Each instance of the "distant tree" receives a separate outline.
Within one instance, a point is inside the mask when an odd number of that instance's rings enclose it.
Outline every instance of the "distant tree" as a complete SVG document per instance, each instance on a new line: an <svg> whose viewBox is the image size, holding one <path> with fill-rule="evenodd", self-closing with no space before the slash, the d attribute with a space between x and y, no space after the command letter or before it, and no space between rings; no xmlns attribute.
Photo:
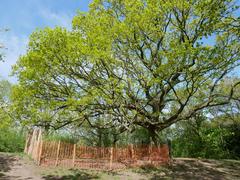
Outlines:
<svg viewBox="0 0 240 180"><path fill-rule="evenodd" d="M234 95L235 89L240 83L235 81L226 93L221 91L220 84L223 78L240 65L239 57L240 49L239 19L235 12L239 9L232 0L199 0L195 1L161 0L139 0L135 1L127 0L93 0L88 13L80 13L73 20L73 30L69 31L63 28L46 29L35 32L31 35L27 53L18 60L14 70L19 79L19 98L27 99L31 101L38 101L43 104L48 103L53 112L63 108L67 111L78 112L78 118L95 124L98 115L111 115L112 118L103 123L105 127L114 126L130 130L140 126L148 130L153 141L157 144L158 132L179 121L189 119L199 112L207 108L227 104ZM25 108L31 108L31 104L25 104Z"/></svg>
<svg viewBox="0 0 240 180"><path fill-rule="evenodd" d="M3 52L1 50L5 48L4 45L0 39L0 61L3 61ZM0 33L3 32L9 31L9 29L3 28L5 29L0 29Z"/></svg>
<svg viewBox="0 0 240 180"><path fill-rule="evenodd" d="M210 109L209 108L209 112L213 117L218 118L219 121L224 124L236 124L240 123L238 121L240 114L240 86L238 86L235 90L235 92L231 99L230 103L220 106L214 107ZM235 77L233 78L227 78L220 84L221 90L221 91L226 92L231 88L231 84L235 83L239 81L239 77Z"/></svg>
<svg viewBox="0 0 240 180"><path fill-rule="evenodd" d="M6 80L0 80L0 128L5 128L11 124L12 120L10 110L9 108L10 104L10 99L11 89L12 85Z"/></svg>
<svg viewBox="0 0 240 180"><path fill-rule="evenodd" d="M196 157L213 158L233 158L235 159L240 157L239 151L240 149L240 108L240 100L239 87L238 87L230 103L215 107L209 108L202 113L197 115L186 121L179 122L174 126L164 131L164 135L170 137L173 143L173 152L174 156ZM220 85L221 87L221 91L229 91L230 86L233 82L237 82L239 78L225 78Z"/></svg>

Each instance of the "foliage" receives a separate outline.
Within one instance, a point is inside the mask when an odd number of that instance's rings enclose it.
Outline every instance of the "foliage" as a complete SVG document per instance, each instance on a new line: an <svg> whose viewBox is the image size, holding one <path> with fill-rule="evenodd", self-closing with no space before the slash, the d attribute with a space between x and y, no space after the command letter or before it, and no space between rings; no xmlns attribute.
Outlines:
<svg viewBox="0 0 240 180"><path fill-rule="evenodd" d="M69 143L76 143L77 139L70 135L66 133L60 132L61 133L57 132L56 132L49 134L45 134L44 136L44 140L51 141L59 141Z"/></svg>
<svg viewBox="0 0 240 180"><path fill-rule="evenodd" d="M226 143L224 147L229 153L229 157L235 159L240 159L240 142L239 144L240 140L240 123L238 124L234 124L229 127L228 128L229 133L224 137L224 139Z"/></svg>
<svg viewBox="0 0 240 180"><path fill-rule="evenodd" d="M209 122L205 120L198 125L194 120L180 123L180 124L175 125L179 127L172 128L172 134L173 132L172 148L173 156L178 157L193 157L212 158L216 159L221 158L230 158L235 159L240 158L239 150L240 146L239 142L240 138L239 133L240 123L234 124L233 123L223 124L218 119L214 119ZM229 120L225 119L225 123L227 120L229 123ZM180 132L179 129L183 129Z"/></svg>
<svg viewBox="0 0 240 180"><path fill-rule="evenodd" d="M237 29L239 25L235 12L238 8L233 1L224 0L220 1L213 0L191 1L168 1L156 0L152 1L108 0L100 1L96 0L91 3L89 13L79 13L73 20L73 30L68 30L61 28L38 30L31 35L27 53L17 62L14 71L20 80L14 98L17 114L31 122L35 118L31 118L32 114L40 114L45 107L54 113L67 113L70 117L74 112L74 117L58 122L61 126L65 124L86 121L91 125L95 126L99 116L112 116L103 125L107 128L113 126L122 129L130 130L140 126L147 129L155 142L157 133L179 121L188 119L203 109L229 103L229 99L234 95L234 89L240 82L233 83L227 92L222 92L219 85L223 78L239 65L239 34ZM206 43L206 39L212 39L214 43L210 45ZM42 121L38 118L34 123Z"/></svg>
<svg viewBox="0 0 240 180"><path fill-rule="evenodd" d="M12 85L6 80L0 80L0 128L4 128L10 126L12 122L12 120L10 116L9 103L10 105L10 97Z"/></svg>
<svg viewBox="0 0 240 180"><path fill-rule="evenodd" d="M23 152L25 143L25 137L24 133L18 130L15 129L17 128L0 128L0 152Z"/></svg>

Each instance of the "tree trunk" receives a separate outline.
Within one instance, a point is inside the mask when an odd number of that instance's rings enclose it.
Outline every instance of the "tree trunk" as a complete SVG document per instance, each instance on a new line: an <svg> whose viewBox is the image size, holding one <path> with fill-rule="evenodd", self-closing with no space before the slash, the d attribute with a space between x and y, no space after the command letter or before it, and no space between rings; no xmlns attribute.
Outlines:
<svg viewBox="0 0 240 180"><path fill-rule="evenodd" d="M113 147L116 147L116 142L117 144L118 139L117 135L114 134L113 137Z"/></svg>
<svg viewBox="0 0 240 180"><path fill-rule="evenodd" d="M148 129L151 140L150 143L151 143L151 141L153 142L155 146L158 146L159 142L159 139L158 134L157 134L155 129L151 128L149 129Z"/></svg>
<svg viewBox="0 0 240 180"><path fill-rule="evenodd" d="M100 129L98 137L98 146L101 147L102 147L102 133Z"/></svg>

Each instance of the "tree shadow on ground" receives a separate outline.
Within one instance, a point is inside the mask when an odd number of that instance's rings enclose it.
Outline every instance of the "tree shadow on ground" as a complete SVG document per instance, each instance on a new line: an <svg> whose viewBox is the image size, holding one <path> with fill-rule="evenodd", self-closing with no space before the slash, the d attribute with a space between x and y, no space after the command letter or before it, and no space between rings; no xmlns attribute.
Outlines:
<svg viewBox="0 0 240 180"><path fill-rule="evenodd" d="M97 175L93 174L90 172L86 172L79 170L75 169L71 169L70 172L72 174L66 175L61 175L63 176L55 175L48 175L41 177L45 180L79 180L94 179L98 179L99 177Z"/></svg>
<svg viewBox="0 0 240 180"><path fill-rule="evenodd" d="M11 155L1 154L0 152L0 178L2 173L3 174L2 172L7 172L11 170L11 168L16 160L16 157L15 157Z"/></svg>
<svg viewBox="0 0 240 180"><path fill-rule="evenodd" d="M151 179L204 179L216 179L220 180L222 179L226 179L226 177L230 177L230 179L240 179L240 174L237 167L232 168L233 164L228 164L230 165L226 166L226 163L216 163L220 161L206 160L196 160L186 159L176 159L168 166L163 166L159 168L147 167L143 167L137 170L136 171L136 172L141 174L146 175Z"/></svg>
<svg viewBox="0 0 240 180"><path fill-rule="evenodd" d="M192 160L176 160L176 161L170 168L172 174L169 175L173 178L190 179L216 179L221 180L219 179L224 179L224 172L222 172L214 168L201 163L200 161Z"/></svg>
<svg viewBox="0 0 240 180"><path fill-rule="evenodd" d="M206 164L204 165L212 168L217 169L219 170L217 171L220 171L227 175L233 179L240 179L240 162L235 160L219 160L221 161L213 160L201 160L201 163Z"/></svg>
<svg viewBox="0 0 240 180"><path fill-rule="evenodd" d="M16 163L18 159L17 160L16 156L7 154L5 153L0 153L0 180L19 179L17 180L28 180L33 178L24 178L24 179L19 176L9 176L4 173L10 172L12 168Z"/></svg>

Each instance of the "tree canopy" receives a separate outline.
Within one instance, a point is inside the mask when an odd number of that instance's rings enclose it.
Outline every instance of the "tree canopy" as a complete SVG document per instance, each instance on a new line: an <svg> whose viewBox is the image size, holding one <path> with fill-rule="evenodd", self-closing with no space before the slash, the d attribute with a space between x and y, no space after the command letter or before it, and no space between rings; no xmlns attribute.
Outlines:
<svg viewBox="0 0 240 180"><path fill-rule="evenodd" d="M232 0L191 0L187 1L169 0L93 0L88 13L79 13L74 17L71 30L59 27L53 29L48 28L34 32L30 38L27 53L20 58L14 68L14 73L19 77L19 85L14 88L15 110L28 121L31 117L32 112L40 113L48 109L55 115L61 113L61 117L65 116L68 118L57 118L57 123L54 118L38 120L60 127L70 123L79 125L86 120L92 127L99 126L107 128L115 127L122 131L135 129L137 125L147 129L156 143L156 133L181 120L189 119L197 113L207 108L228 104L235 94L235 88L240 85L239 81L232 83L224 91L220 86L223 79L239 66L240 45L239 20L235 12L240 9ZM106 119L103 123L98 123L102 116Z"/></svg>

